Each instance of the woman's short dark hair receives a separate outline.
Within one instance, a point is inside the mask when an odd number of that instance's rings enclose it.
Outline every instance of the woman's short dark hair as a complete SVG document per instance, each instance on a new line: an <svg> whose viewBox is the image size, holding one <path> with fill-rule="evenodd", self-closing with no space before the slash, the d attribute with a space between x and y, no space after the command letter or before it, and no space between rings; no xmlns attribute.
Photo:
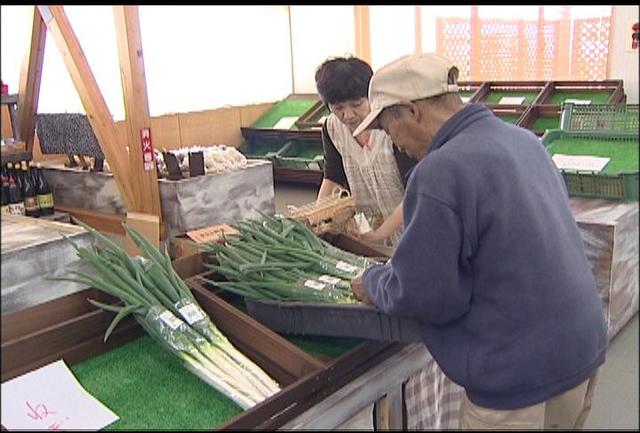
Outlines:
<svg viewBox="0 0 640 433"><path fill-rule="evenodd" d="M359 99L363 97L367 97L369 84L373 73L371 66L361 59L354 57L337 57L328 59L319 66L316 72L315 77L316 85L319 96L325 104L333 104L351 100Z"/></svg>

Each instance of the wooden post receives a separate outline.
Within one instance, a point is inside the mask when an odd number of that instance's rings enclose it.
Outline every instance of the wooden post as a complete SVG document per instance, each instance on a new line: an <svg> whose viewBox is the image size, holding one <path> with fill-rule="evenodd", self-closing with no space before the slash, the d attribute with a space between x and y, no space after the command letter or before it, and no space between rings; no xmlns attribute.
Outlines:
<svg viewBox="0 0 640 433"><path fill-rule="evenodd" d="M370 64L371 64L371 51L370 28L370 15L369 6L365 5L354 5L355 31L355 40L356 56Z"/></svg>
<svg viewBox="0 0 640 433"><path fill-rule="evenodd" d="M158 215L154 215L132 212L128 212L127 215L126 222L127 226L133 228L139 232L156 247L159 247L160 232L159 219ZM139 255L140 253L134 241L130 237L127 232L125 235L125 251L131 256Z"/></svg>
<svg viewBox="0 0 640 433"><path fill-rule="evenodd" d="M156 168L154 160L148 161L144 160L144 156L154 158L153 152L143 152L141 133L145 128L150 132L151 126L141 37L138 10L138 6L113 6L119 56L120 60L120 68L126 116L125 123L129 147L129 177L134 198L134 205L130 211L139 212L156 215L161 219L161 209ZM147 143L151 146L150 138Z"/></svg>
<svg viewBox="0 0 640 433"><path fill-rule="evenodd" d="M19 85L18 112L19 124L21 129L20 136L22 140L26 143L26 152L33 152L36 117L38 105L45 46L46 44L46 25L36 7L34 5L31 42L22 64Z"/></svg>
<svg viewBox="0 0 640 433"><path fill-rule="evenodd" d="M128 178L129 163L124 149L119 141L112 117L90 68L87 60L75 35L62 6L45 6L37 6L42 18L53 37L65 63L82 102L88 118L102 150L109 164L125 205L129 210L134 204L133 194Z"/></svg>
<svg viewBox="0 0 640 433"><path fill-rule="evenodd" d="M414 6L415 30L415 54L422 54L422 24L421 5L416 5L418 6Z"/></svg>

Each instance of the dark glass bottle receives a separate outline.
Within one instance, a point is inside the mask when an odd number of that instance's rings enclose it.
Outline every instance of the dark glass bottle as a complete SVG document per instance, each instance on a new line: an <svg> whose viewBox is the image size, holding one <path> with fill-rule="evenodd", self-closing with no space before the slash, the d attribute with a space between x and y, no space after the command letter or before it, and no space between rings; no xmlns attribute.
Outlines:
<svg viewBox="0 0 640 433"><path fill-rule="evenodd" d="M31 176L28 170L28 166L26 161L21 161L22 175L22 192L26 216L35 217L40 216L40 211L38 203L37 192L36 187L33 183Z"/></svg>
<svg viewBox="0 0 640 433"><path fill-rule="evenodd" d="M9 179L9 190L8 199L9 203L10 213L14 215L26 215L25 208L20 189L18 188L14 179L11 176Z"/></svg>
<svg viewBox="0 0 640 433"><path fill-rule="evenodd" d="M40 163L37 163L37 169L36 167L38 181L36 186L38 203L40 209L41 215L52 215L54 212L54 201L52 193L48 183L45 177Z"/></svg>
<svg viewBox="0 0 640 433"><path fill-rule="evenodd" d="M2 181L1 202L1 208L0 213L3 214L10 214L9 202L8 195L8 190L9 186L8 185L7 178L3 176L2 177Z"/></svg>

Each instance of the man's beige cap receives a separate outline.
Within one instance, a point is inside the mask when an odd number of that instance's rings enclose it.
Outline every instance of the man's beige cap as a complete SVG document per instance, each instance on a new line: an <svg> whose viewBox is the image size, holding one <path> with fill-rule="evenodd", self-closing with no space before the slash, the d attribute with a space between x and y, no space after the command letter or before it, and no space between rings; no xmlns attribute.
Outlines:
<svg viewBox="0 0 640 433"><path fill-rule="evenodd" d="M357 136L372 125L384 108L394 105L435 96L446 93L458 92L458 85L448 85L448 78L450 70L457 67L443 57L429 53L406 55L382 67L374 73L370 81L368 97L371 109L370 113L354 131L353 136Z"/></svg>

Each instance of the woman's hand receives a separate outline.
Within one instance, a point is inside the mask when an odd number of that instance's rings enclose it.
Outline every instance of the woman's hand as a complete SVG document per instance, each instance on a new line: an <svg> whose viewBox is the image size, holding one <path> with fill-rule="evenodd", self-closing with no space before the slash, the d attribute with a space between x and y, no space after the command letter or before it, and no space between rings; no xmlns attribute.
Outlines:
<svg viewBox="0 0 640 433"><path fill-rule="evenodd" d="M384 238L377 230L370 230L370 231L360 234L356 237L360 240L367 242L371 242L376 243L381 242L385 239Z"/></svg>

